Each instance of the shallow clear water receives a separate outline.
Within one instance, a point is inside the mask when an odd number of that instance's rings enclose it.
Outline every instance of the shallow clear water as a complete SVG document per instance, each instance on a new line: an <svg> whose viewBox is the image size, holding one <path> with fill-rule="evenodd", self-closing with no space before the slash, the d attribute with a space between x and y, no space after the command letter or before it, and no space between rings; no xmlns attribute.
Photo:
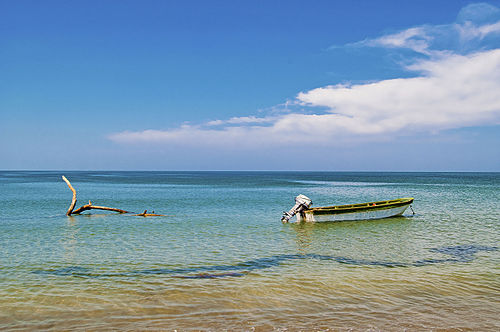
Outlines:
<svg viewBox="0 0 500 332"><path fill-rule="evenodd" d="M329 329L420 330L443 329L500 330L500 254L498 241L500 233L500 173L349 173L319 172L0 172L0 329L117 329L124 330L163 329L316 330ZM281 213L293 205L295 196L302 193L312 198L315 206L345 204L414 196L414 217L409 210L401 217L372 221L306 224L280 224ZM145 218L95 211L85 215L65 217L72 194L60 177L64 173L78 191L78 206L87 202L139 212L146 209L169 216Z"/></svg>

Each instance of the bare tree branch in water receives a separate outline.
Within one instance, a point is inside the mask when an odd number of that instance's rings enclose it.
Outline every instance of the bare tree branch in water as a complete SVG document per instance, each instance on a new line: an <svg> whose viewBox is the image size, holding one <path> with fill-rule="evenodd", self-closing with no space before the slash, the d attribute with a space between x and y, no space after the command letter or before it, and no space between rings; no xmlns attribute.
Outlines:
<svg viewBox="0 0 500 332"><path fill-rule="evenodd" d="M89 199L89 203L82 206L78 209L74 210L77 200L76 195L76 191L67 178L63 174L62 178L66 183L73 194L71 203L66 214L68 216L75 214L79 214L84 211L91 210L101 210L112 211L117 212L121 214L132 213L132 212L121 209L109 207L93 205ZM133 216L141 216L145 217L154 216L166 216L161 214L150 213L148 214L146 209L144 212L140 214L136 214Z"/></svg>

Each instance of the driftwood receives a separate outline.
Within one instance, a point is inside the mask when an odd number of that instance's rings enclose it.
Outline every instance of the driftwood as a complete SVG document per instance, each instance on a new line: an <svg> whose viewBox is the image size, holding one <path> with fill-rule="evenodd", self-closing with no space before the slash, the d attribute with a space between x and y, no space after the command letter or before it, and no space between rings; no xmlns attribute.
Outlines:
<svg viewBox="0 0 500 332"><path fill-rule="evenodd" d="M68 216L70 216L72 213L77 201L76 196L76 191L71 184L63 174L62 178L66 183L71 191L72 191L73 195L71 204L66 214Z"/></svg>
<svg viewBox="0 0 500 332"><path fill-rule="evenodd" d="M117 212L122 213L129 213L129 211L127 211L120 209L108 207L91 205L93 204L92 203L90 200L89 203L80 207L72 212L74 214L78 214L84 211L94 209L101 210L105 210Z"/></svg>
<svg viewBox="0 0 500 332"><path fill-rule="evenodd" d="M99 206L93 205L89 199L89 203L82 206L78 209L74 210L77 200L76 195L76 191L71 184L67 178L63 174L62 178L66 183L73 194L71 203L66 214L68 216L75 214L79 214L84 211L91 210L101 210L112 211L117 212L121 214L132 213L132 212L121 209L109 207ZM148 214L146 209L144 212L140 214L136 214L133 216L141 216L145 217L154 216L166 216L161 214L150 213Z"/></svg>
<svg viewBox="0 0 500 332"><path fill-rule="evenodd" d="M159 214L155 214L155 213L153 210L152 213L147 213L147 210L144 210L144 212L139 214L135 214L132 216L141 216L145 217L152 216L167 216L165 215Z"/></svg>

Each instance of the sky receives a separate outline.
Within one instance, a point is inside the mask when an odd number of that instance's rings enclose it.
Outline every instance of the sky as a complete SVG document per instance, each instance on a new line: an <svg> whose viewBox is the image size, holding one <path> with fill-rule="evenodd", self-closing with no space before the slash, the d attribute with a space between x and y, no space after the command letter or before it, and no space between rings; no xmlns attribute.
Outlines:
<svg viewBox="0 0 500 332"><path fill-rule="evenodd" d="M481 2L456 0L382 1L361 0L343 1L127 1L50 1L0 0L0 170L296 170L359 171L500 171L500 0Z"/></svg>

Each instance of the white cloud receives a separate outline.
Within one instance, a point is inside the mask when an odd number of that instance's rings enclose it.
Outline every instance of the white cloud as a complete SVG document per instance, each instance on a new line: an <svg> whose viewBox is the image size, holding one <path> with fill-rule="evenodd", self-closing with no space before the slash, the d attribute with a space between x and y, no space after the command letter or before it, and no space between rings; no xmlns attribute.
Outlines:
<svg viewBox="0 0 500 332"><path fill-rule="evenodd" d="M421 54L429 56L436 56L447 55L451 53L459 53L470 52L469 45L475 46L476 50L487 45L479 45L485 37L500 34L500 10L496 7L483 3L469 5L463 8L459 14L456 22L448 24L438 25L424 25L410 28L405 30L375 38L349 44L348 47L377 47L397 49L408 49Z"/></svg>
<svg viewBox="0 0 500 332"><path fill-rule="evenodd" d="M464 22L466 23L460 25L458 24L455 26L460 35L462 39L467 41L472 40L477 38L482 40L486 36L492 34L500 34L500 21L490 24L486 24L478 26L475 25L469 21Z"/></svg>
<svg viewBox="0 0 500 332"><path fill-rule="evenodd" d="M217 126L229 124L239 124L260 123L266 123L273 122L273 118L265 117L245 116L247 117L235 117L231 118L228 120L216 120L210 121L205 124L208 126Z"/></svg>
<svg viewBox="0 0 500 332"><path fill-rule="evenodd" d="M407 48L419 53L430 54L429 49L429 45L432 40L431 36L427 34L426 28L422 27L415 27L393 34L386 35L375 39L370 39L357 43L351 45L356 46L367 46L378 47L401 48Z"/></svg>
<svg viewBox="0 0 500 332"><path fill-rule="evenodd" d="M298 99L313 106L325 106L344 118L341 125L339 120L334 121L349 132L363 134L395 133L402 131L413 131L438 130L493 123L498 123L500 118L500 58L500 50L493 50L466 56L455 55L443 59L423 61L413 65L411 69L425 72L422 76L411 78L386 80L374 83L344 87L332 86L313 90L299 94Z"/></svg>
<svg viewBox="0 0 500 332"><path fill-rule="evenodd" d="M148 130L133 132L123 132L110 135L111 140L123 143L154 143L184 145L213 146L256 147L297 144L321 144L332 145L349 141L385 139L416 133L427 133L462 127L500 124L500 48L477 46L475 52L464 52L465 46L500 33L500 20L490 20L478 24L469 18L477 14L476 7L470 6L461 12L460 22L448 25L415 27L396 33L357 43L358 46L374 46L390 48L406 48L427 56L426 60L416 60L405 68L416 73L416 77L385 80L364 84L327 86L299 93L291 103L302 107L301 111L289 112L260 117L250 116L211 121L200 125L184 125L178 128L163 130ZM444 49L441 42L452 37L461 43L459 49ZM320 113L317 106L328 110ZM480 11L484 11L484 7L479 6Z"/></svg>
<svg viewBox="0 0 500 332"><path fill-rule="evenodd" d="M329 108L330 112L326 114L299 114L295 113L266 118L234 118L226 121L210 122L204 125L185 125L175 129L165 130L147 130L135 132L123 132L109 136L115 142L154 142L184 144L257 146L261 144L274 145L293 143L333 143L355 138L372 139L377 136L395 136L409 133L435 131L447 129L500 123L500 49L477 53L468 56L456 55L442 59L423 61L412 65L410 69L421 71L423 75L411 78L385 80L373 83L348 86L341 85L319 88L298 94L297 99L306 106L314 107L319 106ZM220 125L216 129L207 126ZM264 126L258 123L269 124Z"/></svg>

